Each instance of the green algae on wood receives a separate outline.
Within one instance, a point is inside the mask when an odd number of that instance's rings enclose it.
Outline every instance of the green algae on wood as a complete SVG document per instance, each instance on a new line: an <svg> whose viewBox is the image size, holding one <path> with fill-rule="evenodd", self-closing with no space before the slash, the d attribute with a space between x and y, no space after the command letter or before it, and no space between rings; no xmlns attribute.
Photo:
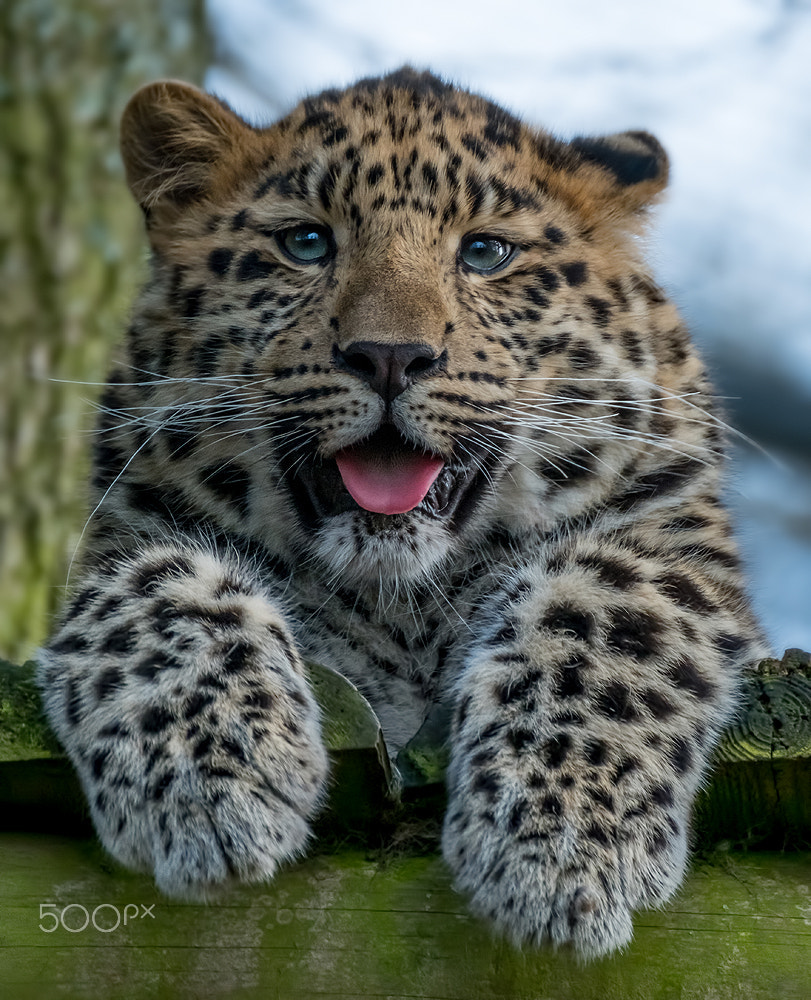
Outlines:
<svg viewBox="0 0 811 1000"><path fill-rule="evenodd" d="M195 998L199 997L358 1000L569 1000L807 1000L811 993L811 854L731 854L693 867L675 900L662 910L637 914L634 941L624 952L583 967L568 951L518 949L494 937L487 926L469 914L464 897L453 890L447 869L435 854L381 861L358 849L313 857L281 873L271 885L236 888L206 905L171 902L158 895L149 878L125 872L106 859L94 843L60 838L1 834L0 853L4 879L0 964L5 988L13 998ZM131 918L114 930L96 929L110 927L128 905ZM89 927L77 933L87 913Z"/></svg>

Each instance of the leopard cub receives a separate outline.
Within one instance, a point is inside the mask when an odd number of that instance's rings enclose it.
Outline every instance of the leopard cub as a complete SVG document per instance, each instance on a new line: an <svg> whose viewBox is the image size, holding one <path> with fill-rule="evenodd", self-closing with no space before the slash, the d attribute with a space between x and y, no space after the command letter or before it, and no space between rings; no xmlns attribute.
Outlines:
<svg viewBox="0 0 811 1000"><path fill-rule="evenodd" d="M587 959L621 947L632 938L632 911L665 902L684 876L691 806L720 729L732 711L741 667L763 653L720 494L724 446L711 388L682 323L639 257L646 212L667 184L667 159L657 140L643 131L562 141L431 75L407 70L310 97L270 128L252 128L218 100L180 82L153 83L135 94L123 115L122 148L129 186L144 211L152 265L101 404L81 582L42 658L40 679L50 719L81 777L100 839L121 863L150 871L171 896L199 896L226 880L260 881L306 848L312 816L324 800L328 761L303 660L316 660L348 677L374 705L393 755L439 710L451 717L443 855L472 906L518 944L570 944Z"/></svg>

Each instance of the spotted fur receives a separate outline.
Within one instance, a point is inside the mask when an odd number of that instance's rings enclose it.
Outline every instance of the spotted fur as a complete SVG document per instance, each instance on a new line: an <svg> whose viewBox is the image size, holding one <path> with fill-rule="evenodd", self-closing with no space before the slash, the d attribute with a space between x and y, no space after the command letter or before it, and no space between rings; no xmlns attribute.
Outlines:
<svg viewBox="0 0 811 1000"><path fill-rule="evenodd" d="M251 129L218 101L180 83L153 84L136 94L124 115L122 144L130 188L144 209L152 250L151 269L101 406L81 583L42 659L41 680L50 719L80 773L100 837L121 862L150 870L170 895L196 895L225 880L264 880L306 845L309 820L324 797L326 758L302 659L313 658L344 674L370 699L394 754L438 705L452 716L444 856L473 907L518 943L571 943L585 958L605 954L631 939L631 911L667 900L683 876L691 806L719 731L731 712L741 667L761 653L726 515L720 503L722 429L705 373L678 315L639 258L646 211L666 185L667 157L647 132L565 142L527 126L496 106L427 75L404 71L310 98L269 129ZM343 486L334 456L363 440L382 451L440 455L445 465L422 503L404 514L362 510ZM323 254L314 261L290 257L285 239L303 225ZM510 252L492 268L476 268L465 249L474 238Z"/></svg>

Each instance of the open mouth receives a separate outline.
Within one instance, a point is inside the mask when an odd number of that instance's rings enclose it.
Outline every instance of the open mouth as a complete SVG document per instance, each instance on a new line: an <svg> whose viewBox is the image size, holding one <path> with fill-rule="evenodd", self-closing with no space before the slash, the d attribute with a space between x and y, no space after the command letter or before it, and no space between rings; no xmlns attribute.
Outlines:
<svg viewBox="0 0 811 1000"><path fill-rule="evenodd" d="M442 456L408 447L394 428L386 427L364 442L343 450L334 456L344 486L358 505L369 512L390 515L410 512L423 501L446 463Z"/></svg>
<svg viewBox="0 0 811 1000"><path fill-rule="evenodd" d="M475 509L478 498L484 493L494 459L488 451L479 446L465 445L447 459L411 445L392 425L385 425L367 439L343 450L330 459L316 457L296 464L295 470L285 477L300 517L307 526L314 527L326 517L361 509L383 521L412 512L453 522L455 528Z"/></svg>

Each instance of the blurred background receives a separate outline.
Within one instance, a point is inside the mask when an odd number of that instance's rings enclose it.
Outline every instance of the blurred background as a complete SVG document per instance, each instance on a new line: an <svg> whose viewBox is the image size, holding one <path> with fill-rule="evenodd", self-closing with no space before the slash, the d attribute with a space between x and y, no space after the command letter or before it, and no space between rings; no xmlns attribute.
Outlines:
<svg viewBox="0 0 811 1000"><path fill-rule="evenodd" d="M86 516L82 495L94 399L144 265L144 246L138 214L125 192L117 148L117 119L128 96L141 82L168 75L202 83L255 124L270 123L309 92L411 63L490 96L522 117L565 137L637 128L653 130L671 153L672 181L669 197L656 213L649 249L655 275L681 307L712 370L732 423L753 443L735 438L729 497L749 567L753 596L775 648L811 646L811 185L811 0L684 0L659 6L644 0L569 0L565 5L549 0L415 0L395 5L369 0L148 0L125 7L111 0L25 0L0 7L0 274L3 292L0 368L3 423L0 459L0 656L29 657L63 598L66 569Z"/></svg>

